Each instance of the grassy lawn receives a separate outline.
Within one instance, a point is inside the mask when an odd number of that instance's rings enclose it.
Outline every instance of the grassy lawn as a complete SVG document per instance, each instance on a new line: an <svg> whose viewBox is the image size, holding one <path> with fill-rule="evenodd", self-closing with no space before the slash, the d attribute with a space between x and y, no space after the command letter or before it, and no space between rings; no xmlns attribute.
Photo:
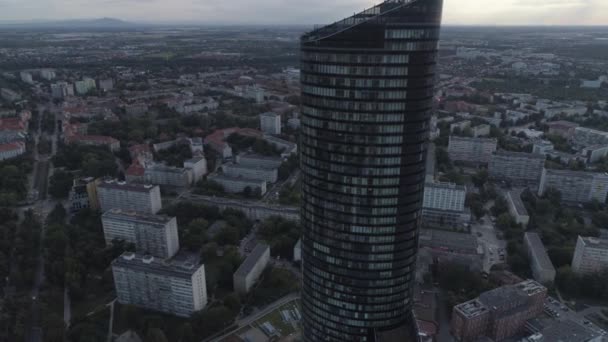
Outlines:
<svg viewBox="0 0 608 342"><path fill-rule="evenodd" d="M294 302L286 304L275 310L270 313L262 318L253 323L252 325L258 327L262 325L263 323L268 322L278 331L281 336L286 336L296 332L291 322L285 322L281 315L281 310L291 310L298 305Z"/></svg>
<svg viewBox="0 0 608 342"><path fill-rule="evenodd" d="M87 315L88 313L103 310L106 304L110 302L116 298L115 292L112 290L108 291L102 284L102 280L95 277L92 277L86 280L86 288L84 289L85 297L77 302L73 300L72 303L72 316L77 317L82 317Z"/></svg>

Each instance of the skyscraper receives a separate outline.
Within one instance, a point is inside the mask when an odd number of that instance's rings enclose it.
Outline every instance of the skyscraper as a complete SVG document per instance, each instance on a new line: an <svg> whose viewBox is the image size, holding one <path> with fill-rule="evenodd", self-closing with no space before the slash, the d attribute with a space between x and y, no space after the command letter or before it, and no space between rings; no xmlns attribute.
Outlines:
<svg viewBox="0 0 608 342"><path fill-rule="evenodd" d="M414 278L418 235L425 176L425 164L442 7L442 0L388 0L372 8L348 18L305 34L301 39L302 61L301 71L302 93L301 158L303 203L301 213L304 230L302 243L303 265L303 286L302 297L304 341L416 341L417 337L413 316L411 291Z"/></svg>

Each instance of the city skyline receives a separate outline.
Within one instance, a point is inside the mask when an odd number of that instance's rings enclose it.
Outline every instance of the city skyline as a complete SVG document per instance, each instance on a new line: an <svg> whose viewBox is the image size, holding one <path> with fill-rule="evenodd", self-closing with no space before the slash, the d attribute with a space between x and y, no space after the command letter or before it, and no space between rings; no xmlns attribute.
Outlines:
<svg viewBox="0 0 608 342"><path fill-rule="evenodd" d="M304 2L296 2L292 0L264 0L256 2L255 12L244 0L227 1L207 0L202 2L191 0L176 0L169 3L162 0L103 0L92 4L86 0L0 0L0 23L4 22L42 20L58 20L105 17L113 17L128 21L147 23L159 23L240 24L299 24L308 25L329 23L339 19L343 13L354 13L375 5L379 1L361 0L339 0L327 5L323 0L311 0ZM600 0L507 0L495 3L489 9L484 0L446 0L443 22L448 25L605 25L608 11L608 4Z"/></svg>

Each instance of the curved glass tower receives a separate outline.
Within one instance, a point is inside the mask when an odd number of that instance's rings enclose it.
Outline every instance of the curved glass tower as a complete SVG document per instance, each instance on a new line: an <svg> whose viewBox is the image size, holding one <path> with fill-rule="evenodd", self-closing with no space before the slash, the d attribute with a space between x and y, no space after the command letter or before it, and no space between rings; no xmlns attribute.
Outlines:
<svg viewBox="0 0 608 342"><path fill-rule="evenodd" d="M303 282L302 301L304 341L417 341L417 335L412 313L412 285L414 281L419 222L425 175L425 160L431 110L442 6L442 0L389 0L354 16L305 34L301 39L302 61L301 65L302 101L301 159L303 203L301 213L304 230L302 249L303 253Z"/></svg>

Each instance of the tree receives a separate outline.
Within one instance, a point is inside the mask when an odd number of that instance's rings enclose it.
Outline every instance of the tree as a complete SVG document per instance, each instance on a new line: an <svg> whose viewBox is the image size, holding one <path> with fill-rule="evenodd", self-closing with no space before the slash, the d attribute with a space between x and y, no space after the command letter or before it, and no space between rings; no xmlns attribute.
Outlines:
<svg viewBox="0 0 608 342"><path fill-rule="evenodd" d="M191 324L189 323L183 323L178 329L177 335L178 339L176 340L179 342L195 342L195 335Z"/></svg>
<svg viewBox="0 0 608 342"><path fill-rule="evenodd" d="M146 337L146 342L168 342L168 340L164 333L161 329L157 328L153 328L149 329L147 334Z"/></svg>
<svg viewBox="0 0 608 342"><path fill-rule="evenodd" d="M472 181L475 186L479 188L481 188L484 186L488 179L489 175L488 176L488 172L486 169L482 169L472 176Z"/></svg>
<svg viewBox="0 0 608 342"><path fill-rule="evenodd" d="M232 226L228 225L221 230L217 235L215 239L218 244L223 246L226 245L238 245L240 239L240 235L238 229Z"/></svg>

